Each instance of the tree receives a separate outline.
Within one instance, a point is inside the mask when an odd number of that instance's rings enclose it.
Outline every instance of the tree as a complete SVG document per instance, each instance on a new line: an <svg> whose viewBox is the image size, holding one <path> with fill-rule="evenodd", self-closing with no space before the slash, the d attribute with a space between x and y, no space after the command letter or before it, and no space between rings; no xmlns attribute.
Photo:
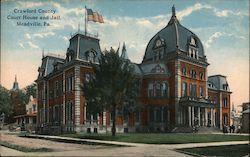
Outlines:
<svg viewBox="0 0 250 157"><path fill-rule="evenodd" d="M30 96L33 96L35 99L36 95L37 88L35 83L32 83L32 84L25 87L23 91L24 93L24 102L26 105L29 101Z"/></svg>
<svg viewBox="0 0 250 157"><path fill-rule="evenodd" d="M134 72L133 74L134 69L131 65L128 60L125 60L119 56L118 52L111 48L109 52L107 51L103 54L99 60L99 65L94 65L94 74L89 81L84 84L83 89L87 102L87 106L90 106L90 111L94 112L107 110L111 113L113 117L112 122L112 136L115 136L116 130L115 131L116 125L116 111L121 110L126 104L126 106L130 105L134 105L136 103L129 103L134 101L135 95L133 94L134 88L135 77Z"/></svg>
<svg viewBox="0 0 250 157"><path fill-rule="evenodd" d="M10 100L10 95L8 90L2 86L0 84L0 114L1 116L4 112L5 116L6 117L8 117L9 116L11 111Z"/></svg>
<svg viewBox="0 0 250 157"><path fill-rule="evenodd" d="M35 83L31 83L33 84L27 86L22 90L19 91L19 97L22 104L27 104L29 101L30 96L36 97L36 92L37 88Z"/></svg>

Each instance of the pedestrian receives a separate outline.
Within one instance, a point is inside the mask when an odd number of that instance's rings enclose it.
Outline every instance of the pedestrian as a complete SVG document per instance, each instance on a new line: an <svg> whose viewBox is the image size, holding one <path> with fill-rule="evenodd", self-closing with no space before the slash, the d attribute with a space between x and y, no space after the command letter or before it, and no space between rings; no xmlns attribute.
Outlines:
<svg viewBox="0 0 250 157"><path fill-rule="evenodd" d="M235 131L235 127L236 126L232 125L232 133L236 132Z"/></svg>
<svg viewBox="0 0 250 157"><path fill-rule="evenodd" d="M223 128L223 132L225 135L226 131L226 125L224 125Z"/></svg>
<svg viewBox="0 0 250 157"><path fill-rule="evenodd" d="M232 128L232 127L231 125L229 129L229 130L231 134Z"/></svg>

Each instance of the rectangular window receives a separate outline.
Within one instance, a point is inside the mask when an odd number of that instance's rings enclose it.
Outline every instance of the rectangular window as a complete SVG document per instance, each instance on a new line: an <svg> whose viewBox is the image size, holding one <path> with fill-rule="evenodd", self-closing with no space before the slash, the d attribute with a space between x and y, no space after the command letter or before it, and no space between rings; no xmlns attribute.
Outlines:
<svg viewBox="0 0 250 157"><path fill-rule="evenodd" d="M193 97L192 96L192 92L193 94L192 89L193 91L192 87L192 83L190 83L189 88L189 96Z"/></svg>
<svg viewBox="0 0 250 157"><path fill-rule="evenodd" d="M129 113L127 109L124 108L123 111L123 117L125 122L128 122Z"/></svg>
<svg viewBox="0 0 250 157"><path fill-rule="evenodd" d="M193 97L197 97L197 85L193 85Z"/></svg>
<svg viewBox="0 0 250 157"><path fill-rule="evenodd" d="M203 97L204 95L204 90L203 86L200 86L200 96Z"/></svg>
<svg viewBox="0 0 250 157"><path fill-rule="evenodd" d="M227 98L226 96L223 100L225 102L223 102L225 109L227 106Z"/></svg>
<svg viewBox="0 0 250 157"><path fill-rule="evenodd" d="M135 121L138 122L139 122L140 116L140 111L136 111L135 114Z"/></svg>
<svg viewBox="0 0 250 157"><path fill-rule="evenodd" d="M156 86L156 97L161 97L161 85L162 84L158 83L154 86Z"/></svg>
<svg viewBox="0 0 250 157"><path fill-rule="evenodd" d="M58 94L59 89L58 82L57 80L55 83L55 90L54 88L55 92L54 90L55 97L58 97L59 92Z"/></svg>
<svg viewBox="0 0 250 157"><path fill-rule="evenodd" d="M97 113L94 113L93 116L93 120L96 121L97 121L97 116L98 118Z"/></svg>
<svg viewBox="0 0 250 157"><path fill-rule="evenodd" d="M193 97L197 97L197 85L193 84L190 84L190 96Z"/></svg>
<svg viewBox="0 0 250 157"><path fill-rule="evenodd" d="M182 84L182 97L188 96L187 95L187 84L188 83L184 82Z"/></svg>
<svg viewBox="0 0 250 157"><path fill-rule="evenodd" d="M154 122L154 108L152 106L150 109L149 107L150 117L150 122Z"/></svg>
<svg viewBox="0 0 250 157"><path fill-rule="evenodd" d="M36 112L36 105L34 103L32 107L33 107L33 112Z"/></svg>
<svg viewBox="0 0 250 157"><path fill-rule="evenodd" d="M204 76L204 73L202 72L200 72L200 80L203 80Z"/></svg>
<svg viewBox="0 0 250 157"><path fill-rule="evenodd" d="M217 104L217 98L218 97L214 96L214 103Z"/></svg>
<svg viewBox="0 0 250 157"><path fill-rule="evenodd" d="M185 76L186 76L186 67L183 67L182 70L182 75Z"/></svg>
<svg viewBox="0 0 250 157"><path fill-rule="evenodd" d="M161 122L162 120L162 113L161 115L162 112L161 107L157 107L156 112L156 122Z"/></svg>

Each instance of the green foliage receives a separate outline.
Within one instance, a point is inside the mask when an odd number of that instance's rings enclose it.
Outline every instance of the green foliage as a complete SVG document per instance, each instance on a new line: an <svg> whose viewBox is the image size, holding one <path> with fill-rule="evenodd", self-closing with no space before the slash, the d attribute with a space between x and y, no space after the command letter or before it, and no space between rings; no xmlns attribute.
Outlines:
<svg viewBox="0 0 250 157"><path fill-rule="evenodd" d="M118 53L111 48L109 52L107 51L103 54L99 60L99 65L94 65L94 73L89 81L84 84L83 89L89 107L88 108L94 112L99 112L104 110L112 112L113 116L116 117L116 110L122 110L123 106L135 105L134 101L135 97L134 87L135 77L133 72L134 70L129 61L124 59L120 57ZM115 128L115 118L113 119L113 129ZM115 131L113 130L113 135L115 135Z"/></svg>
<svg viewBox="0 0 250 157"><path fill-rule="evenodd" d="M52 152L53 150L54 149L46 148L31 148L20 145L13 144L6 141L0 141L0 145L13 149L15 149L19 151L26 152Z"/></svg>
<svg viewBox="0 0 250 157"><path fill-rule="evenodd" d="M177 151L191 155L202 156L213 156L228 157L245 156L247 156L249 153L249 145L247 144L244 144L240 145L235 145L217 146L204 147L190 148L178 149Z"/></svg>
<svg viewBox="0 0 250 157"><path fill-rule="evenodd" d="M239 135L233 135L213 134L191 134L193 133L185 134L164 133L125 133L121 134L117 134L117 136L113 137L108 134L68 134L63 136L70 137L81 138L85 139L89 139L104 140L111 141L128 142L137 143L156 144L176 144L197 143L204 143L213 142L234 141L247 141L249 140L249 136Z"/></svg>
<svg viewBox="0 0 250 157"><path fill-rule="evenodd" d="M30 96L36 97L36 89L37 91L36 84L34 83L32 84L27 86L22 90L19 91L19 96L22 103L23 104L27 104L29 101Z"/></svg>
<svg viewBox="0 0 250 157"><path fill-rule="evenodd" d="M10 95L8 90L2 86L0 84L0 116L3 112L6 116L9 115L11 107L10 106Z"/></svg>

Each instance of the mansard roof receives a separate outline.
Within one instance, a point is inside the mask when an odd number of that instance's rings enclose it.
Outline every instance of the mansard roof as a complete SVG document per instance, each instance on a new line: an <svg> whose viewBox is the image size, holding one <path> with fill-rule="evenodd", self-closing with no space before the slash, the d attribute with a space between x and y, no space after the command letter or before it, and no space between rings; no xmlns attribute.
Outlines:
<svg viewBox="0 0 250 157"><path fill-rule="evenodd" d="M64 62L64 58L62 58L62 57L51 54L47 54L47 56L46 56L42 59L42 63L41 68L40 66L38 70L39 72L38 79L44 77L45 77L51 73L52 73L54 69L54 65L58 62L58 63L62 63Z"/></svg>
<svg viewBox="0 0 250 157"><path fill-rule="evenodd" d="M141 64L141 66L140 66L142 70L144 75L147 74L170 74L168 69L166 65L162 63L151 63L149 64Z"/></svg>
<svg viewBox="0 0 250 157"><path fill-rule="evenodd" d="M170 52L176 51L178 49L181 51L188 52L188 46L192 37L195 41L195 46L198 51L198 56L201 57L205 57L204 51L202 43L196 34L195 34L191 31L180 24L175 14L175 9L173 5L172 12L172 16L166 27L161 30L156 34L152 37L148 44L144 55L143 62L152 60L154 56L154 49L156 41L160 38L161 40L165 42L164 45L165 51L167 55Z"/></svg>
<svg viewBox="0 0 250 157"><path fill-rule="evenodd" d="M227 81L226 76L220 75L211 75L213 76L208 76L208 83L210 83L215 87L212 87L213 89L217 89L218 90L230 92L230 89ZM207 87L211 89L211 87L209 87L209 86Z"/></svg>
<svg viewBox="0 0 250 157"><path fill-rule="evenodd" d="M101 51L99 43L99 39L96 38L85 34L80 32L77 32L70 40L70 44L67 53L73 53L73 58L71 59L78 59L87 61L88 59L89 53L93 53L93 54L96 58L96 60L97 62L101 55Z"/></svg>

